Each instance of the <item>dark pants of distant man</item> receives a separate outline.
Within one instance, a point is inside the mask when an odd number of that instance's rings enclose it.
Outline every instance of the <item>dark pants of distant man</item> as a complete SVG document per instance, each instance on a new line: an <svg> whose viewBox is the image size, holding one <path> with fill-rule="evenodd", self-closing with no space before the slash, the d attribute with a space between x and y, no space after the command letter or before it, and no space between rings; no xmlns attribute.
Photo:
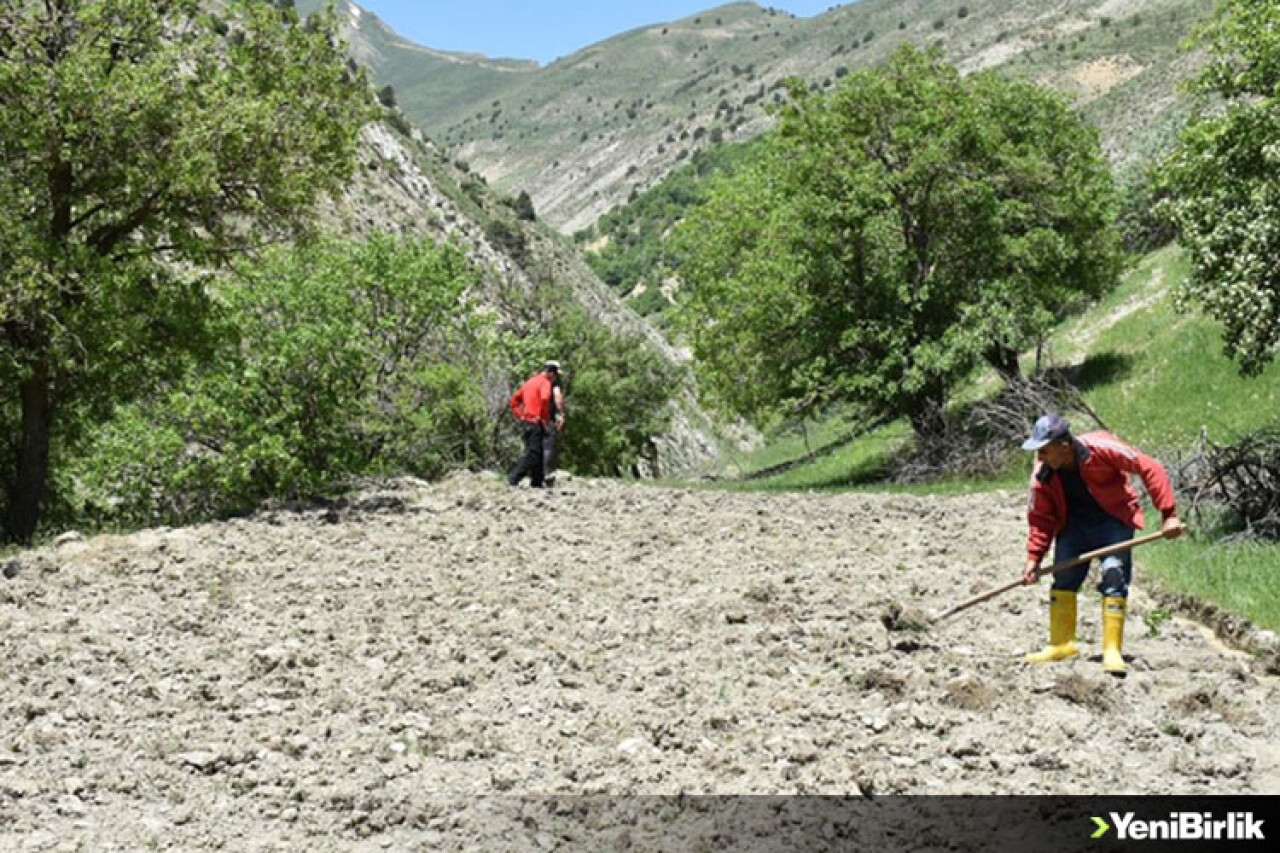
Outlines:
<svg viewBox="0 0 1280 853"><path fill-rule="evenodd" d="M546 465L550 462L554 452L554 428L540 423L526 423L524 427L524 456L508 476L508 483L513 486L518 484L526 475L530 477L530 485L535 488L541 488L545 486Z"/></svg>

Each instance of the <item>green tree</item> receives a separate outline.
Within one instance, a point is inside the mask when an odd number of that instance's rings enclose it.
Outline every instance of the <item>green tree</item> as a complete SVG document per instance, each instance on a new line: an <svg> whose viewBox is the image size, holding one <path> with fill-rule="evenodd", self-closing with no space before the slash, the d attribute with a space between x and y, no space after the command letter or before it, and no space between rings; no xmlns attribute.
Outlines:
<svg viewBox="0 0 1280 853"><path fill-rule="evenodd" d="M1262 0L1226 0L1200 37L1212 58L1194 85L1203 98L1199 115L1186 126L1174 151L1161 163L1161 188L1171 196L1165 207L1190 257L1193 268L1180 296L1200 305L1207 314L1223 325L1225 348L1245 375L1256 375L1274 358L1280 346L1280 153L1280 5Z"/></svg>
<svg viewBox="0 0 1280 853"><path fill-rule="evenodd" d="M760 416L782 408L800 412L833 401L853 402L879 415L906 416L920 436L929 433L955 384L985 358L1011 380L1018 379L1017 352L1041 336L1075 299L1099 294L1116 281L1121 260L1113 224L1114 188L1095 134L1055 94L989 73L963 79L937 53L901 47L882 68L850 74L831 96L816 95L798 83L761 160L715 187L708 203L681 225L682 271L690 293L681 324L693 346L704 385L720 403L745 416Z"/></svg>
<svg viewBox="0 0 1280 853"><path fill-rule="evenodd" d="M114 403L143 391L172 363L168 354L197 336L210 301L197 269L210 269L238 252L301 228L317 195L339 187L352 168L359 129L373 114L370 87L359 72L350 72L337 40L332 10L299 24L295 11L249 0L228 0L221 21L202 11L199 0L60 0L46 3L5 3L0 16L0 417L13 439L6 448L4 539L28 542L36 530L48 481L51 442L63 437L68 412L106 413Z"/></svg>
<svg viewBox="0 0 1280 853"><path fill-rule="evenodd" d="M523 221L536 221L536 212L532 200L527 191L521 190L512 202L512 206L516 213L518 218Z"/></svg>
<svg viewBox="0 0 1280 853"><path fill-rule="evenodd" d="M590 318L580 309L566 306L548 330L556 352L562 353L570 372L565 405L571 413L560 443L565 466L582 475L613 476L629 473L637 460L649 449L651 438L664 432L670 423L671 410L667 403L684 387L684 376L639 336L611 330Z"/></svg>
<svg viewBox="0 0 1280 853"><path fill-rule="evenodd" d="M236 275L217 285L220 347L214 359L190 359L187 374L167 392L122 408L98 430L89 450L66 465L81 491L77 511L101 521L182 523L224 512L247 510L267 498L309 499L354 476L409 473L430 478L456 467L493 462L486 442L493 422L482 392L486 372L500 377L494 323L468 298L480 276L457 247L378 236L363 244L322 242L275 250L234 266Z"/></svg>

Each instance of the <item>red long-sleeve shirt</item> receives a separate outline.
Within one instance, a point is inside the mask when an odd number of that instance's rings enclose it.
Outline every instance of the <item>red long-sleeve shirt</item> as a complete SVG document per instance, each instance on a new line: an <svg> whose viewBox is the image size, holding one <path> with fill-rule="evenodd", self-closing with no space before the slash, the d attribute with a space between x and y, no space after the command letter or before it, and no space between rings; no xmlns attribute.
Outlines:
<svg viewBox="0 0 1280 853"><path fill-rule="evenodd" d="M510 408L514 416L521 421L533 423L544 423L549 421L551 416L552 384L550 377L544 372L539 372L531 377L515 391L510 400Z"/></svg>
<svg viewBox="0 0 1280 853"><path fill-rule="evenodd" d="M1076 438L1078 471L1089 492L1105 512L1139 530L1143 525L1143 513L1139 497L1129 481L1128 474L1138 474L1157 509L1167 518L1175 513L1175 498L1168 476L1160 463L1106 432L1096 431ZM1030 559L1038 561L1047 553L1054 539L1066 527L1068 516L1067 500L1061 480L1048 466L1038 463L1031 477L1028 511L1029 529L1027 552Z"/></svg>

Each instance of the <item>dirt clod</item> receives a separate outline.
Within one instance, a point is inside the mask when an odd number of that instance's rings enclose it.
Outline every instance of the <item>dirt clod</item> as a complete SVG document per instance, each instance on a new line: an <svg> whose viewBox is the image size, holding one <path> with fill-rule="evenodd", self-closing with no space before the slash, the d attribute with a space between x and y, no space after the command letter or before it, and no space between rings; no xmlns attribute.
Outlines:
<svg viewBox="0 0 1280 853"><path fill-rule="evenodd" d="M974 711L987 711L996 705L1000 696L999 691L979 677L969 675L959 677L947 682L944 700L947 704L963 710Z"/></svg>

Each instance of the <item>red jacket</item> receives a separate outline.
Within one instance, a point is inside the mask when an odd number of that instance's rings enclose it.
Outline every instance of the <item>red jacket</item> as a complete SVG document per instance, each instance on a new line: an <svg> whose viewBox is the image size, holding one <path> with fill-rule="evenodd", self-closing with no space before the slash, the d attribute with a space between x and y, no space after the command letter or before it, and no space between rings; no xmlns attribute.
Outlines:
<svg viewBox="0 0 1280 853"><path fill-rule="evenodd" d="M549 421L552 396L552 383L550 377L544 372L539 372L528 379L510 398L510 408L514 416L521 421L532 423L545 423Z"/></svg>
<svg viewBox="0 0 1280 853"><path fill-rule="evenodd" d="M1138 474L1157 509L1167 518L1175 513L1175 498L1167 475L1160 463L1106 432L1096 431L1076 438L1077 469L1090 493L1104 511L1135 529L1143 527L1143 513L1139 497L1129 481L1128 474ZM1047 553L1054 539L1066 526L1068 510L1065 494L1061 481L1048 466L1038 462L1031 476L1028 512L1029 528L1027 551L1029 559L1040 561Z"/></svg>

